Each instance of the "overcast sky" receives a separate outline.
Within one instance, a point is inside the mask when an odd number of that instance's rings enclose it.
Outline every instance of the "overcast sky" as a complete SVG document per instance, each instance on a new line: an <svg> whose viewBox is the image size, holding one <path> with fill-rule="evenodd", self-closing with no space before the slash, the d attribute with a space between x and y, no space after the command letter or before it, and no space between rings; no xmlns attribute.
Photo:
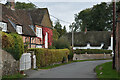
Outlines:
<svg viewBox="0 0 120 80"><path fill-rule="evenodd" d="M54 16L58 18L67 22L69 22L71 23L66 23L61 21L60 22L63 26L65 25L67 29L68 32L69 30L69 26L74 20L74 14L76 14L82 10L85 10L83 9L94 7L92 6L100 3L104 1L105 2L109 2L113 0L68 0L70 1L66 0L29 0L29 1L27 0L15 0L17 3L17 1L21 2L25 2L28 3L30 1L32 2L40 8L48 8L49 12L49 14ZM51 20L53 21L54 24L56 20L56 19L52 17L51 16ZM5 3L6 0L2 0L2 3Z"/></svg>

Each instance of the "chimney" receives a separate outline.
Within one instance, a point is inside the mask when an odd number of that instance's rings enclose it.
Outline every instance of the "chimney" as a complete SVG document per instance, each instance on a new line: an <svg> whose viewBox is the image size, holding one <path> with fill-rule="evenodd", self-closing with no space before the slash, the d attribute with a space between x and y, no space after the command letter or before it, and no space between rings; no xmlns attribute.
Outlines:
<svg viewBox="0 0 120 80"><path fill-rule="evenodd" d="M7 0L7 3L10 3L8 5L10 6L11 10L15 10L15 0Z"/></svg>

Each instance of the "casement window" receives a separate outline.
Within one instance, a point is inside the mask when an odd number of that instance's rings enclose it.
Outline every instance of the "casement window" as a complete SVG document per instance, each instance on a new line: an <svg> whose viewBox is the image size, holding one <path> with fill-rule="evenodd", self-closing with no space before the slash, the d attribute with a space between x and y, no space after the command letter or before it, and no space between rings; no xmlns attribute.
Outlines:
<svg viewBox="0 0 120 80"><path fill-rule="evenodd" d="M7 23L1 22L0 23L0 28L2 28L2 31L6 32L7 30Z"/></svg>
<svg viewBox="0 0 120 80"><path fill-rule="evenodd" d="M42 37L42 28L38 28L37 26L36 31L36 33L37 37L43 38Z"/></svg>
<svg viewBox="0 0 120 80"><path fill-rule="evenodd" d="M22 34L22 26L18 26L17 24L16 29L16 30L18 34Z"/></svg>

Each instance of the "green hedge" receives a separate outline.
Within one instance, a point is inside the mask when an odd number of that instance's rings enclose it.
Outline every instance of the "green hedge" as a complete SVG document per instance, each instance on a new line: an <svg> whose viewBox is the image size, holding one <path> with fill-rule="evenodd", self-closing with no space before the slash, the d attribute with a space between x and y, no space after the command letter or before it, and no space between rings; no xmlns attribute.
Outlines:
<svg viewBox="0 0 120 80"><path fill-rule="evenodd" d="M73 51L75 52L73 53L80 54L86 54L84 53L91 54L105 54L103 53L107 54L111 54L112 52L112 50L108 50L100 49L77 49Z"/></svg>
<svg viewBox="0 0 120 80"><path fill-rule="evenodd" d="M45 49L38 48L34 49L30 49L27 51L34 51L36 56L36 63L38 68L43 67L50 65L54 63L62 62L62 61L65 57L67 59L68 58L69 50L67 49Z"/></svg>
<svg viewBox="0 0 120 80"><path fill-rule="evenodd" d="M24 51L24 46L22 38L20 35L12 33L9 34L2 32L1 31L2 35L2 49L8 52L17 60L19 60Z"/></svg>

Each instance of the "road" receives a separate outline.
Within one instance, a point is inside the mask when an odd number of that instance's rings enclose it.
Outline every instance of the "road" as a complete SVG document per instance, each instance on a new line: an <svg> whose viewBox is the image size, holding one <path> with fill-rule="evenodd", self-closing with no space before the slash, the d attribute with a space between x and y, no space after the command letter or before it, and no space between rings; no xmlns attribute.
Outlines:
<svg viewBox="0 0 120 80"><path fill-rule="evenodd" d="M96 66L106 62L112 61L110 60L99 60L97 61L91 61L81 62L77 62L65 65L50 69L46 70L33 71L27 72L26 73L28 74L28 78L96 78L96 72L95 74L94 70Z"/></svg>

